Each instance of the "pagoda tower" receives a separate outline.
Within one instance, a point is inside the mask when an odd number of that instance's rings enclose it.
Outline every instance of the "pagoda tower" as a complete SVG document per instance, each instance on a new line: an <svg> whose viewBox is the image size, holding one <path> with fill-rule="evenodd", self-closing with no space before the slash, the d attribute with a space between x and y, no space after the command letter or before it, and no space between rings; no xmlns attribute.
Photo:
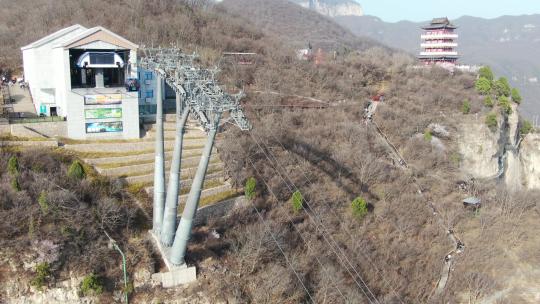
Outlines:
<svg viewBox="0 0 540 304"><path fill-rule="evenodd" d="M436 18L432 20L430 24L423 27L424 32L421 36L421 51L418 57L421 62L426 65L432 65L437 64L447 66L455 66L459 57L456 49L458 45L457 40L458 36L454 31L458 28L454 25L446 18Z"/></svg>

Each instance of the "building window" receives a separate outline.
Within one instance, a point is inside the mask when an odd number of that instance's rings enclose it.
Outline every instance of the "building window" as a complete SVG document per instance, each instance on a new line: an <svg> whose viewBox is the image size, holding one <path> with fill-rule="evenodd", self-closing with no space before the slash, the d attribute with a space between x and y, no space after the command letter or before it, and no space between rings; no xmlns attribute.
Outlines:
<svg viewBox="0 0 540 304"><path fill-rule="evenodd" d="M146 93L146 98L153 98L153 90L147 90Z"/></svg>
<svg viewBox="0 0 540 304"><path fill-rule="evenodd" d="M145 80L152 80L152 72L146 72L145 75Z"/></svg>

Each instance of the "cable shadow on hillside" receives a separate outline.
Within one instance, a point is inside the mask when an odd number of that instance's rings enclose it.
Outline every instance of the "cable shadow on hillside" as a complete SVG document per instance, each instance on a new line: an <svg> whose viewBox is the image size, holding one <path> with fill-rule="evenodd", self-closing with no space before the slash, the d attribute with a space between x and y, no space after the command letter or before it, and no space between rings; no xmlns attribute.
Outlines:
<svg viewBox="0 0 540 304"><path fill-rule="evenodd" d="M303 158L316 167L332 179L337 186L343 189L352 197L356 197L363 193L367 193L372 196L374 195L369 190L369 186L361 181L352 171L330 156L326 152L316 148L308 143L284 135L283 138L282 143L285 149ZM342 179L349 181L351 183L343 183ZM353 185L358 185L358 187L351 186Z"/></svg>

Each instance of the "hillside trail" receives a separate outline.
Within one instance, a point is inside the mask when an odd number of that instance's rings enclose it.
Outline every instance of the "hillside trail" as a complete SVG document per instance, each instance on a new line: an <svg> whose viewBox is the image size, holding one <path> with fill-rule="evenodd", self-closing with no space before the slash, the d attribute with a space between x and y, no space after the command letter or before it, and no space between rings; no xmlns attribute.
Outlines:
<svg viewBox="0 0 540 304"><path fill-rule="evenodd" d="M464 244L455 233L454 229L448 229L444 224L444 222L435 206L425 195L421 187L413 176L413 183L417 189L418 194L425 199L428 207L431 211L438 224L447 235L450 241L454 244L454 248L444 257L441 273L436 285L430 294L429 299L433 295L441 294L444 290L448 281L453 260L454 255L463 252L464 248ZM365 118L366 125L373 125L379 138L384 142L390 152L393 163L394 166L410 173L411 169L410 167L404 158L399 152L396 146L392 143L388 137L376 123L373 118L374 113L370 113L373 114Z"/></svg>

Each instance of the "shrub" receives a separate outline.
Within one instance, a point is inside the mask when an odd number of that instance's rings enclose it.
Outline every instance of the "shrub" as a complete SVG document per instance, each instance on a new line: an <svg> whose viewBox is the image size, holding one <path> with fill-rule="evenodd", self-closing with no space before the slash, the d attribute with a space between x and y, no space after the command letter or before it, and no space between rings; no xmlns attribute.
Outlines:
<svg viewBox="0 0 540 304"><path fill-rule="evenodd" d="M428 129L426 129L424 133L424 138L427 142L431 142L432 138L432 132Z"/></svg>
<svg viewBox="0 0 540 304"><path fill-rule="evenodd" d="M457 152L452 152L450 156L450 160L455 166L459 166L462 160L462 156Z"/></svg>
<svg viewBox="0 0 540 304"><path fill-rule="evenodd" d="M511 114L512 112L512 108L509 99L505 96L500 96L498 102L498 104L501 108L503 112L507 114Z"/></svg>
<svg viewBox="0 0 540 304"><path fill-rule="evenodd" d="M13 176L18 175L19 171L19 169L18 158L15 156L13 156L9 158L8 163L8 169L9 173Z"/></svg>
<svg viewBox="0 0 540 304"><path fill-rule="evenodd" d="M38 203L43 213L43 214L47 214L49 210L49 205L47 197L47 193L44 191L42 191L39 196L38 199Z"/></svg>
<svg viewBox="0 0 540 304"><path fill-rule="evenodd" d="M303 205L303 197L300 191L299 192L298 190L294 192L291 198L292 206L293 210L296 214L298 212L302 209Z"/></svg>
<svg viewBox="0 0 540 304"><path fill-rule="evenodd" d="M354 216L359 219L363 218L368 212L367 203L364 198L358 197L352 201L351 205L353 216Z"/></svg>
<svg viewBox="0 0 540 304"><path fill-rule="evenodd" d="M486 107L490 107L490 108L494 106L494 104L493 100L491 96L486 96L484 100L484 104Z"/></svg>
<svg viewBox="0 0 540 304"><path fill-rule="evenodd" d="M94 274L90 274L90 275L85 276L81 283L81 293L86 296L87 295L97 295L102 293L103 291L104 286L102 281L99 277Z"/></svg>
<svg viewBox="0 0 540 304"><path fill-rule="evenodd" d="M244 190L246 198L249 200L251 200L255 197L256 193L255 188L256 190L256 181L254 177L249 177L251 178L248 178L245 184Z"/></svg>
<svg viewBox="0 0 540 304"><path fill-rule="evenodd" d="M494 87L497 96L504 96L509 97L511 94L511 88L509 84L507 79L503 77L501 77L495 82Z"/></svg>
<svg viewBox="0 0 540 304"><path fill-rule="evenodd" d="M489 66L485 66L479 69L479 76L480 78L484 78L491 82L493 81L494 77L494 75L490 67Z"/></svg>
<svg viewBox="0 0 540 304"><path fill-rule="evenodd" d="M520 134L523 136L530 133L534 130L534 128L531 122L527 120L525 120L522 124L520 128Z"/></svg>
<svg viewBox="0 0 540 304"><path fill-rule="evenodd" d="M468 99L464 100L464 101L462 105L462 108L461 109L463 114L469 114L471 109L471 105L469 100Z"/></svg>
<svg viewBox="0 0 540 304"><path fill-rule="evenodd" d="M17 192L20 191L21 191L21 187L17 177L15 176L14 176L11 181L11 186L13 190Z"/></svg>
<svg viewBox="0 0 540 304"><path fill-rule="evenodd" d="M492 130L493 130L498 126L497 115L494 113L489 113L486 117L485 122L488 127Z"/></svg>
<svg viewBox="0 0 540 304"><path fill-rule="evenodd" d="M520 94L519 90L517 88L513 88L511 91L511 95L512 101L516 103L516 104L520 104L522 100L522 96Z"/></svg>
<svg viewBox="0 0 540 304"><path fill-rule="evenodd" d="M46 284L47 280L51 274L50 265L49 263L45 262L41 263L36 266L36 273L35 277L30 281L31 285L35 287L39 290L41 290L44 285Z"/></svg>
<svg viewBox="0 0 540 304"><path fill-rule="evenodd" d="M492 88L491 85L491 81L490 81L487 79L482 77L477 80L475 84L476 91L483 95L486 95L490 93Z"/></svg>
<svg viewBox="0 0 540 304"><path fill-rule="evenodd" d="M83 179L86 177L86 173L81 163L77 160L75 160L71 165L68 170L68 176L72 178L79 179Z"/></svg>

